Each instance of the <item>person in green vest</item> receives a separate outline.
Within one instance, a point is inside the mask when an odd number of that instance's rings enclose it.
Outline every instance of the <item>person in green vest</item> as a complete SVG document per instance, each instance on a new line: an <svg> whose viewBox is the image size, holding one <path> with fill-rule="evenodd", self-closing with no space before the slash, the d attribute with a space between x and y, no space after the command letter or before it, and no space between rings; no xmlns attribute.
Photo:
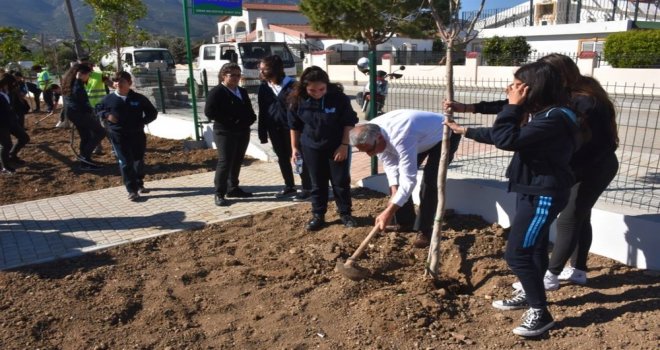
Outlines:
<svg viewBox="0 0 660 350"><path fill-rule="evenodd" d="M37 84L39 88L39 94L34 93L35 107L34 112L40 112L40 92L46 90L51 84L52 82L49 71L40 65L33 65L32 69L37 75Z"/></svg>

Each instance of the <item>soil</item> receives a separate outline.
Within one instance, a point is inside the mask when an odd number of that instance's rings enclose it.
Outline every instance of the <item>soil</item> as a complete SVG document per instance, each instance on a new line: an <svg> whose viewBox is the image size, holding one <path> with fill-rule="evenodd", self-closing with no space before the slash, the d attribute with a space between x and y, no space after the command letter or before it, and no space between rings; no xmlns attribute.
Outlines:
<svg viewBox="0 0 660 350"><path fill-rule="evenodd" d="M333 271L337 259L350 257L369 230L374 218L388 200L381 194L359 188L353 191L354 209L360 228L344 228L335 214L328 214L329 226L315 233L304 232L303 227L311 212L308 203L204 227L45 264L0 272L0 349L312 349L656 349L660 347L660 280L657 273L634 269L602 257L590 256L589 282L585 287L563 283L560 289L549 293L550 309L558 324L546 334L536 339L524 339L510 333L518 324L522 311L498 311L489 306L494 299L509 296L514 278L501 257L508 231L472 215L457 215L448 210L442 233L441 277L436 283L423 276L427 250L412 248L413 233L389 232L375 236L358 265L371 271L372 277L356 283ZM21 201L117 185L120 178L111 170L106 174L78 174L72 171L63 130L30 129L35 143L25 151L24 157L31 164L2 185L30 175L39 192L19 191ZM150 176L177 176L187 172L206 171L214 164L213 157L203 158L207 151L180 152L181 143L150 138L149 162L173 159ZM37 155L42 168L33 171L33 155ZM85 178L64 190L74 176ZM40 180L46 173L50 180Z"/></svg>

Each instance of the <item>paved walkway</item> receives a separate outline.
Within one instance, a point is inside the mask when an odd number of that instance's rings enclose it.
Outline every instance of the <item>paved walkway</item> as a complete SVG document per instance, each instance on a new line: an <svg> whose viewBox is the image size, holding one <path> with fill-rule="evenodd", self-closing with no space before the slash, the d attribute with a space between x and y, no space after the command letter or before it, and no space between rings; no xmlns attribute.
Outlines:
<svg viewBox="0 0 660 350"><path fill-rule="evenodd" d="M0 270L49 261L56 259L75 256L82 253L198 227L295 204L289 200L276 200L273 195L283 186L277 162L256 162L248 166L244 166L241 172L241 186L255 193L254 197L246 199L235 199L230 207L216 207L213 201L213 172L149 182L144 185L152 191L143 197L143 202L135 203L128 201L124 186L10 205L0 206ZM354 153L352 164L354 181L369 175L369 158L361 153Z"/></svg>

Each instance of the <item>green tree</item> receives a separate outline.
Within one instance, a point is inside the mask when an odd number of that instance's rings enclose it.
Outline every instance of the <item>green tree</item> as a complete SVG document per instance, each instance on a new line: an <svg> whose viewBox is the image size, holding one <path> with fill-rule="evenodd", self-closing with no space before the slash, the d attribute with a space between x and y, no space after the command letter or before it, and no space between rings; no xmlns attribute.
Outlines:
<svg viewBox="0 0 660 350"><path fill-rule="evenodd" d="M415 37L429 37L433 31L432 19L427 11L421 11L419 0L403 0L399 1L383 0L301 0L300 5L301 12L309 18L313 28L318 31L346 40L354 40L366 43L372 51L377 45L386 42L393 35L399 33ZM432 0L440 8L446 8L445 1Z"/></svg>
<svg viewBox="0 0 660 350"><path fill-rule="evenodd" d="M4 66L8 63L18 61L28 56L30 52L23 45L23 41L25 34L23 30L11 27L0 27L0 65Z"/></svg>
<svg viewBox="0 0 660 350"><path fill-rule="evenodd" d="M604 52L605 60L609 62L614 68L649 67L657 67L660 63L660 28L653 30L636 30L625 32L610 34L607 38L604 47Z"/></svg>
<svg viewBox="0 0 660 350"><path fill-rule="evenodd" d="M486 60L486 61L489 66L517 66L527 61L529 55L532 51L530 46L524 37L520 36L514 37L501 37L495 36L491 38L484 39L483 44L482 53Z"/></svg>
<svg viewBox="0 0 660 350"><path fill-rule="evenodd" d="M105 53L109 50L114 50L117 55L116 69L122 70L121 53L121 47L145 40L149 35L136 25L137 21L145 17L147 13L147 8L141 0L84 0L86 4L90 6L94 10L95 14L93 21L88 25L88 29L96 40L92 48L92 57L97 60Z"/></svg>

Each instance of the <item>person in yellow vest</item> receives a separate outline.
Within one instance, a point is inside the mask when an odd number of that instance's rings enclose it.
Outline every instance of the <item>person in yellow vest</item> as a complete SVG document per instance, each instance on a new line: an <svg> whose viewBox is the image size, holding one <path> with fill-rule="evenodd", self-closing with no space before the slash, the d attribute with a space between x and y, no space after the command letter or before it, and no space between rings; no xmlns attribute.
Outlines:
<svg viewBox="0 0 660 350"><path fill-rule="evenodd" d="M35 106L34 112L40 112L40 98L41 92L47 89L52 83L52 81L50 77L50 73L40 65L33 65L32 69L37 75L37 84L39 89L38 93L33 91L34 96Z"/></svg>

